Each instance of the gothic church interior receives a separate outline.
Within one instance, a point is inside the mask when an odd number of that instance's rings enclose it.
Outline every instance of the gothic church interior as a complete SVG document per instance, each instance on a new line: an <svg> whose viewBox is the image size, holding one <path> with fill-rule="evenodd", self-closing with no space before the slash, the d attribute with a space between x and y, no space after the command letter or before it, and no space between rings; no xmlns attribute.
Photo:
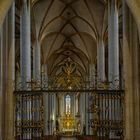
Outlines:
<svg viewBox="0 0 140 140"><path fill-rule="evenodd" d="M139 16L140 10L140 0L1 0L0 3L0 140L92 140L140 140L140 20Z"/></svg>

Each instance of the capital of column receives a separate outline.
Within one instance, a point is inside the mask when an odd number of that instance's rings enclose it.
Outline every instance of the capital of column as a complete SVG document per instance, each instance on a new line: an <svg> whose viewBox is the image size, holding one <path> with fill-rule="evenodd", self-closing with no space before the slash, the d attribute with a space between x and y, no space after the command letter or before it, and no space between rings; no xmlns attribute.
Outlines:
<svg viewBox="0 0 140 140"><path fill-rule="evenodd" d="M121 3L121 1L119 0L108 0L108 6L111 11L111 8L112 6L118 9Z"/></svg>

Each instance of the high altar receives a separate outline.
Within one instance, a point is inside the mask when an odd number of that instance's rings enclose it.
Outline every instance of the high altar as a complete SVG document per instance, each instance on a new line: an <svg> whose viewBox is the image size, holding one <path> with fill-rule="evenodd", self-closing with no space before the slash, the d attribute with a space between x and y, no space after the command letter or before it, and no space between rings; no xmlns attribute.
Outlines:
<svg viewBox="0 0 140 140"><path fill-rule="evenodd" d="M79 130L76 122L77 121L74 116L73 114L64 114L61 119L60 122L61 120L61 126L60 124L61 129L60 127L61 132L65 135L75 135L73 134L78 133Z"/></svg>

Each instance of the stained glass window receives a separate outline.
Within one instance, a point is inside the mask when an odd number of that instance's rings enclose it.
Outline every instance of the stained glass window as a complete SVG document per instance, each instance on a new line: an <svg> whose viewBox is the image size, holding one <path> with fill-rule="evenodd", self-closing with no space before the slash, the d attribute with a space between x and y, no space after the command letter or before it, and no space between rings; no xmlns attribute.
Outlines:
<svg viewBox="0 0 140 140"><path fill-rule="evenodd" d="M66 107L66 113L67 115L71 113L71 99L70 95L68 95L65 97Z"/></svg>

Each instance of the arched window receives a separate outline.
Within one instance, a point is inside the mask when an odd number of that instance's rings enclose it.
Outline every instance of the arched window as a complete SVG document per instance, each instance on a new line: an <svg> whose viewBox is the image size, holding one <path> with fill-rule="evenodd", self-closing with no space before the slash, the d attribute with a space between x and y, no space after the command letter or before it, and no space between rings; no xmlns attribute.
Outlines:
<svg viewBox="0 0 140 140"><path fill-rule="evenodd" d="M66 113L68 116L71 112L71 99L70 95L66 95L65 99L66 105Z"/></svg>

